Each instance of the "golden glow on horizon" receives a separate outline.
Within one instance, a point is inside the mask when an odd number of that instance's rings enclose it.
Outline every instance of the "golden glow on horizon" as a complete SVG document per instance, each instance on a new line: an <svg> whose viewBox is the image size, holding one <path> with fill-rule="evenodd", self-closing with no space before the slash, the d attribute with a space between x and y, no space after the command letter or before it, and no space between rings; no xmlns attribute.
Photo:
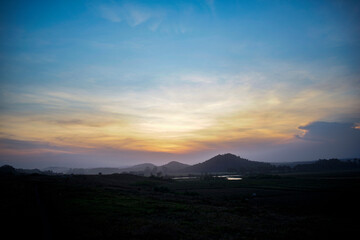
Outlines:
<svg viewBox="0 0 360 240"><path fill-rule="evenodd" d="M85 149L105 148L177 153L183 153L207 149L226 143L245 142L249 144L266 141L284 141L292 139L294 135L301 133L297 126L328 117L328 114L345 114L356 106L356 99L338 98L339 93L330 94L322 88L295 90L290 86L275 86L270 89L256 89L249 84L230 83L226 84L209 83L202 78L201 86L196 88L187 85L172 87L164 87L157 89L140 92L127 92L120 94L107 94L91 95L85 92L61 91L57 92L44 90L31 94L24 94L15 98L17 103L26 103L35 106L42 106L46 110L26 110L9 112L1 116L1 137L25 141L33 141L46 142L58 146Z"/></svg>

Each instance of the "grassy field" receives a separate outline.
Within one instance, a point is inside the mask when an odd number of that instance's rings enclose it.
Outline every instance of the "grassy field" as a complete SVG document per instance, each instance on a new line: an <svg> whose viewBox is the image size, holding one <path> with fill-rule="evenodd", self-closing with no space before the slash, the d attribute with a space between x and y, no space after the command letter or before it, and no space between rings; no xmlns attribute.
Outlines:
<svg viewBox="0 0 360 240"><path fill-rule="evenodd" d="M345 239L355 238L359 224L360 172L332 172L323 173L276 175L262 175L247 177L240 181L230 181L219 179L176 181L170 179L148 178L124 174L87 176L78 175L68 176L47 176L35 175L13 176L1 176L1 210L4 221L3 229L16 238L31 237L46 239L316 239L323 239L336 236Z"/></svg>

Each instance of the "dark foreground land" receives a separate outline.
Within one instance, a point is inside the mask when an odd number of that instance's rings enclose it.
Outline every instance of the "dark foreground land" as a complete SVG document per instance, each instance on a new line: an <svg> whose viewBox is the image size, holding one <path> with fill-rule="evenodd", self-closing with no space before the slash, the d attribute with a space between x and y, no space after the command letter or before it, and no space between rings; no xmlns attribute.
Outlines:
<svg viewBox="0 0 360 240"><path fill-rule="evenodd" d="M1 200L2 235L10 234L11 239L74 239L325 239L331 237L342 239L359 239L360 172L333 172L274 176L266 175L247 177L240 181L231 181L209 178L200 180L178 181L122 174L89 176L76 175L72 176L20 175L16 176L0 176Z"/></svg>

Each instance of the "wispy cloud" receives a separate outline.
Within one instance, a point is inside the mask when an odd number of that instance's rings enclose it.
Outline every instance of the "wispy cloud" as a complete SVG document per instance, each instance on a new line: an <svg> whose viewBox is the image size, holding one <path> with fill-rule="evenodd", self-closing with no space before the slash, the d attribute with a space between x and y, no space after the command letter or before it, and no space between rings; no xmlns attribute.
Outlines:
<svg viewBox="0 0 360 240"><path fill-rule="evenodd" d="M12 112L4 113L1 119L3 136L12 136L16 139L37 141L44 140L61 145L70 145L85 148L106 148L180 153L210 148L225 142L261 142L269 139L279 141L288 140L301 133L299 125L323 119L327 120L349 114L354 114L357 98L346 94L349 89L337 84L333 85L329 84L309 83L295 87L293 83L285 80L299 78L299 71L287 71L283 81L277 79L276 85L272 81L273 75L262 72L253 72L231 75L191 73L163 76L161 83L156 86L139 90L124 89L120 91L118 88L92 91L65 88L61 89L30 89L22 93L7 93L7 105L18 109L16 114ZM302 72L300 76L307 73Z"/></svg>
<svg viewBox="0 0 360 240"><path fill-rule="evenodd" d="M115 23L125 21L129 26L134 27L143 24L147 23L149 29L153 31L157 30L163 21L166 14L165 9L161 8L148 7L148 6L137 3L126 2L117 4L103 5L98 6L98 11L101 17L105 19Z"/></svg>
<svg viewBox="0 0 360 240"><path fill-rule="evenodd" d="M135 5L131 4L128 4L124 6L125 12L126 10L126 15L127 21L130 26L136 26L146 22L150 19L158 15L152 10L143 6Z"/></svg>
<svg viewBox="0 0 360 240"><path fill-rule="evenodd" d="M121 12L122 11L120 7L116 5L102 5L98 7L98 10L101 17L112 22L120 22L122 21Z"/></svg>
<svg viewBox="0 0 360 240"><path fill-rule="evenodd" d="M68 149L61 147L55 145L47 142L35 141L27 141L10 139L4 138L0 138L0 154L24 155L32 154L55 153L60 154L58 153L65 154L70 154L73 152Z"/></svg>
<svg viewBox="0 0 360 240"><path fill-rule="evenodd" d="M186 5L179 7L170 6L166 7L166 5L162 6L148 4L136 2L123 2L119 3L106 5L101 5L97 7L98 15L105 19L115 23L125 23L131 27L136 27L144 25L149 30L154 32L160 30L164 32L168 32L180 34L183 34L187 32L191 29L191 22L189 19L189 7ZM214 3L205 1L205 7L208 8L214 13Z"/></svg>
<svg viewBox="0 0 360 240"><path fill-rule="evenodd" d="M215 0L205 0L206 3L210 9L213 15L214 13L215 15Z"/></svg>

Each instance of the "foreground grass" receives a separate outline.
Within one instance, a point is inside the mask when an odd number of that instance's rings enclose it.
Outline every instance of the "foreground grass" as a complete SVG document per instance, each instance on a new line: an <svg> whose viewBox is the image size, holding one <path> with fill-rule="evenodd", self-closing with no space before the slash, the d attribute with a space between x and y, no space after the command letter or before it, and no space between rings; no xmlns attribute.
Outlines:
<svg viewBox="0 0 360 240"><path fill-rule="evenodd" d="M327 175L320 174L289 176L258 176L246 178L242 181L233 182L222 180L197 180L181 182L124 175L102 176L68 176L64 177L28 176L1 177L2 198L1 203L3 216L8 220L5 228L14 235L50 239L221 239L303 239L316 237L322 239L328 236L346 237L355 232L358 222L356 221L358 206L359 181L358 174L343 174Z"/></svg>

